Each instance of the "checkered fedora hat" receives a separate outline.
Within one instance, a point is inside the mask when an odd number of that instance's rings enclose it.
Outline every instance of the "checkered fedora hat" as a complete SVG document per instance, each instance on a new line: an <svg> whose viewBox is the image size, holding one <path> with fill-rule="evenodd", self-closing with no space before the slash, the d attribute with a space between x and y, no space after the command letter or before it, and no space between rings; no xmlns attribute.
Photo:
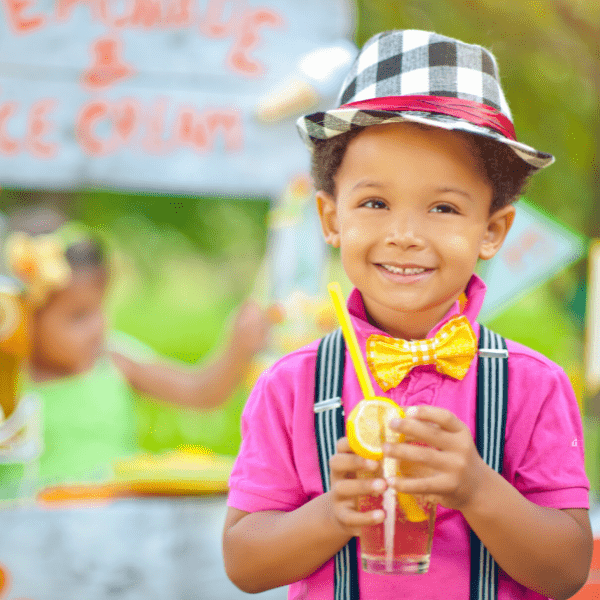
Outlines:
<svg viewBox="0 0 600 600"><path fill-rule="evenodd" d="M507 145L523 160L538 170L549 165L555 160L552 155L538 151L517 141L510 111L500 84L497 65L494 56L484 48L431 32L415 30L395 30L380 33L368 40L356 58L341 88L337 108L304 116L297 120L298 130L306 145L312 150L316 140L328 139L358 127L394 122L411 121L452 130L459 130L485 136Z"/></svg>

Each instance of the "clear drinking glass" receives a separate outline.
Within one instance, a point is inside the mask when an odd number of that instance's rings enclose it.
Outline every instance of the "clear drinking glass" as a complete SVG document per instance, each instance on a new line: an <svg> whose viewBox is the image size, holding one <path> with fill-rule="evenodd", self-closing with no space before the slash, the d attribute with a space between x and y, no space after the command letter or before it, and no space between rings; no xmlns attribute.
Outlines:
<svg viewBox="0 0 600 600"><path fill-rule="evenodd" d="M387 488L384 493L376 496L370 495L359 497L358 508L361 512L382 509L386 516L382 523L363 527L360 534L360 545L362 566L364 571L372 573L389 574L417 574L426 573L429 567L436 511L436 505L419 495L399 494L392 488ZM387 473L394 472L398 476L422 477L428 474L423 466L384 457L377 471L359 472L359 478L382 478Z"/></svg>

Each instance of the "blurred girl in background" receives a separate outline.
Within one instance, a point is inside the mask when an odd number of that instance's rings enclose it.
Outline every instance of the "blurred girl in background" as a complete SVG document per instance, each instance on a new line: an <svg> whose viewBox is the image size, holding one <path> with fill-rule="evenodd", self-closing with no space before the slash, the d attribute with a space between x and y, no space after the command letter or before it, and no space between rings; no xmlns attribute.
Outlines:
<svg viewBox="0 0 600 600"><path fill-rule="evenodd" d="M110 476L110 465L114 460L134 453L136 449L136 432L133 401L135 392L190 408L205 410L219 406L229 398L245 376L255 354L264 348L270 324L269 313L250 300L244 303L235 316L224 350L209 361L193 367L154 356L151 351L135 352L135 340L119 339L117 332L108 332L104 301L110 277L109 265L103 243L87 229L75 223L65 223L50 233L36 234L35 228L23 226L7 237L5 252L9 269L25 284L31 313L31 352L24 387L26 392L34 392L42 401L43 443L44 449L40 459L39 482L44 483L96 480ZM16 465L0 465L0 487L6 491L19 472Z"/></svg>

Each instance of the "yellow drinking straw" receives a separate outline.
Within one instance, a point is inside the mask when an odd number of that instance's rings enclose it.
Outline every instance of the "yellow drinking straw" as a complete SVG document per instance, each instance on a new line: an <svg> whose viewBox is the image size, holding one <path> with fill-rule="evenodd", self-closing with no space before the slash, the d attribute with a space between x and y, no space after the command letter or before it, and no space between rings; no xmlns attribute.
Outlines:
<svg viewBox="0 0 600 600"><path fill-rule="evenodd" d="M355 332L351 324L350 317L338 282L331 282L327 287L332 299L339 323L356 372L363 395L366 400L375 398L374 392L367 368L359 348ZM403 493L393 494L391 488L384 493L384 506L386 510L386 517L384 523L384 536L386 552L386 559L389 564L388 568L391 569L391 562L393 554L395 507L396 497L409 522L419 522L425 520L428 516L412 495ZM383 462L383 473L386 478L400 474L396 460L385 456ZM381 419L379 423L382 436L381 442L385 442L385 425Z"/></svg>
<svg viewBox="0 0 600 600"><path fill-rule="evenodd" d="M353 363L363 395L365 399L373 399L375 396L371 380L365 363L360 350L354 329L351 324L350 318L340 286L338 282L330 282L327 287L331 297L338 320L341 326L343 335Z"/></svg>

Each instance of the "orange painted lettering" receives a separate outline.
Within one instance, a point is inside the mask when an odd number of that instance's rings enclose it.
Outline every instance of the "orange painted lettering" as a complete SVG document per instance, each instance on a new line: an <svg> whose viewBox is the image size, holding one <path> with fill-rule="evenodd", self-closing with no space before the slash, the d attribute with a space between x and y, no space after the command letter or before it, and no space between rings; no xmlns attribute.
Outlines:
<svg viewBox="0 0 600 600"><path fill-rule="evenodd" d="M108 21L108 15L107 0L57 0L56 7L56 19L60 21L64 21L70 18L73 7L78 4L83 3L88 5L93 19L101 21L105 24L110 25Z"/></svg>
<svg viewBox="0 0 600 600"><path fill-rule="evenodd" d="M150 117L146 125L146 134L142 141L142 144L146 151L152 154L166 154L173 148L173 139L165 139L164 135L165 131L165 121L166 99L161 99L156 102L149 112Z"/></svg>
<svg viewBox="0 0 600 600"><path fill-rule="evenodd" d="M24 144L28 151L34 156L38 158L47 159L53 158L57 152L57 144L44 141L44 137L53 129L47 118L47 114L55 107L57 101L54 99L42 99L35 103L32 107L29 114L27 131Z"/></svg>
<svg viewBox="0 0 600 600"><path fill-rule="evenodd" d="M86 153L93 156L107 154L108 150L104 141L100 138L96 137L94 129L96 125L101 119L106 118L108 112L108 108L105 102L94 102L83 107L78 116L76 127L76 136L80 145Z"/></svg>
<svg viewBox="0 0 600 600"><path fill-rule="evenodd" d="M30 0L4 0L4 2L10 25L13 31L18 34L25 34L44 26L46 22L46 18L40 14L27 16L23 15L24 11L30 8L34 3Z"/></svg>
<svg viewBox="0 0 600 600"><path fill-rule="evenodd" d="M125 99L112 105L113 118L115 131L118 135L123 143L127 143L132 139L136 132L138 126L139 116L139 109L138 102L133 99Z"/></svg>
<svg viewBox="0 0 600 600"><path fill-rule="evenodd" d="M94 156L101 156L113 153L131 140L137 130L139 118L139 105L134 99L125 99L119 102L109 103L102 101L94 101L83 107L78 116L76 127L76 133L79 144L87 154ZM102 137L97 134L97 128L103 123L109 130L109 135Z"/></svg>
<svg viewBox="0 0 600 600"><path fill-rule="evenodd" d="M191 0L172 0L169 5L164 20L164 24L168 26L173 26L180 27L192 25L191 9L190 11Z"/></svg>
<svg viewBox="0 0 600 600"><path fill-rule="evenodd" d="M133 11L128 20L128 24L131 26L139 26L149 28L160 25L162 12L160 0L134 0L134 6Z"/></svg>
<svg viewBox="0 0 600 600"><path fill-rule="evenodd" d="M548 250L547 245L547 240L534 230L529 230L522 233L520 237L509 246L503 256L503 260L511 271L521 271L526 267L525 261L526 257L533 254L542 255L546 254Z"/></svg>
<svg viewBox="0 0 600 600"><path fill-rule="evenodd" d="M116 82L129 77L135 74L135 70L121 58L122 46L120 40L110 37L97 39L93 44L92 48L95 55L92 66L82 74L80 81L85 86L93 89L109 87Z"/></svg>
<svg viewBox="0 0 600 600"><path fill-rule="evenodd" d="M18 107L17 103L13 102L8 102L0 105L0 153L6 155L13 155L18 152L19 148L18 142L9 136L6 130L7 128L7 123L10 118L15 112Z"/></svg>
<svg viewBox="0 0 600 600"><path fill-rule="evenodd" d="M178 116L174 133L176 141L181 145L185 145L190 146L194 145L195 137L195 133L197 126L196 120L197 122L196 114L193 108L182 108Z"/></svg>
<svg viewBox="0 0 600 600"><path fill-rule="evenodd" d="M243 4L238 0L209 0L204 18L200 25L200 31L205 35L212 38L222 38L228 36L233 31L235 24L241 20L243 12ZM228 19L224 20L225 6L230 4L230 14Z"/></svg>
<svg viewBox="0 0 600 600"><path fill-rule="evenodd" d="M268 9L261 8L254 10L250 10L246 12L243 18L234 44L228 56L228 64L230 68L237 72L248 76L255 77L261 74L264 69L263 65L258 61L250 56L250 52L258 46L261 40L259 34L259 29L266 26L275 27L283 26L284 22L283 18L277 13Z"/></svg>
<svg viewBox="0 0 600 600"><path fill-rule="evenodd" d="M0 564L0 600L6 599L12 583L11 579L10 574L7 568ZM21 597L17 600L28 600L30 599Z"/></svg>
<svg viewBox="0 0 600 600"><path fill-rule="evenodd" d="M205 152L213 149L219 132L223 133L225 150L231 153L242 149L243 143L243 130L241 114L236 111L224 109L208 110L200 113L192 107L181 107L175 123L173 135L173 140L178 146L188 147L197 152Z"/></svg>
<svg viewBox="0 0 600 600"><path fill-rule="evenodd" d="M225 149L231 152L241 150L243 145L242 124L241 116L239 112L232 110L217 110L213 111L207 111L204 115L204 120L209 137L209 143L211 148L213 147L215 138L218 131L222 131L224 135Z"/></svg>
<svg viewBox="0 0 600 600"><path fill-rule="evenodd" d="M8 572L1 564L0 567L0 595L4 595L4 592L7 592L9 588L9 584L10 584L8 577Z"/></svg>
<svg viewBox="0 0 600 600"><path fill-rule="evenodd" d="M179 146L188 147L197 152L206 152L209 148L209 143L203 114L197 112L193 107L185 107L180 110L175 125L173 139Z"/></svg>
<svg viewBox="0 0 600 600"><path fill-rule="evenodd" d="M191 10L193 0L126 0L125 8L122 12L122 16L113 20L113 26L121 28L130 27L139 27L149 29L159 27L185 27L193 24L194 17Z"/></svg>

